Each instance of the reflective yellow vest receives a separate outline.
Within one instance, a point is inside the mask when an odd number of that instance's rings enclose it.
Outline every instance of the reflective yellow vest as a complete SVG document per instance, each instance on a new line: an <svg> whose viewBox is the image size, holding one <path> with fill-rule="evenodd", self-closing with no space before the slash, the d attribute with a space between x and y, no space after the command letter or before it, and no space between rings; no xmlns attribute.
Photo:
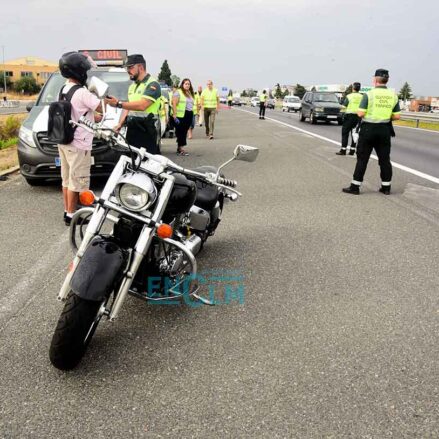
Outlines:
<svg viewBox="0 0 439 439"><path fill-rule="evenodd" d="M392 114L399 114L399 112L393 112L394 107L398 102L398 96L392 91L383 87L378 87L367 92L368 100L367 108L361 108L361 104L358 110L366 113L363 119L364 122L373 123L387 123L391 120Z"/></svg>
<svg viewBox="0 0 439 439"><path fill-rule="evenodd" d="M128 90L128 102L134 102L138 101L143 98L143 93L150 83L157 80L151 76L150 76L147 81L143 81L139 83L139 84L135 82L131 84ZM134 116L139 115L143 116L146 114L152 114L157 115L159 114L161 102L160 99L155 100L149 97L147 98L154 102L144 111L134 111L130 110L130 115Z"/></svg>
<svg viewBox="0 0 439 439"><path fill-rule="evenodd" d="M218 100L218 96L217 89L213 88L211 92L208 88L207 88L203 90L202 95L201 95L204 101L204 108L217 108L218 103L217 98Z"/></svg>
<svg viewBox="0 0 439 439"><path fill-rule="evenodd" d="M201 97L199 93L197 92L195 92L194 97L194 104L193 111L194 115L197 115L198 113L198 106L200 105Z"/></svg>
<svg viewBox="0 0 439 439"><path fill-rule="evenodd" d="M348 105L345 112L347 114L357 114L358 109L362 99L362 94L358 92L354 92L346 96L347 100L348 98Z"/></svg>
<svg viewBox="0 0 439 439"><path fill-rule="evenodd" d="M266 94L262 94L259 96L260 102L264 103L265 102L266 102L267 99L267 95Z"/></svg>

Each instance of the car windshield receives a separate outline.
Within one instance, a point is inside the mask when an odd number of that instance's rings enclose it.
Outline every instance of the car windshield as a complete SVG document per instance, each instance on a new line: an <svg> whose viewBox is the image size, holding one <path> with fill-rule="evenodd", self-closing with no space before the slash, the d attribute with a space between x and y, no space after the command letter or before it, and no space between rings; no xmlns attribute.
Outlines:
<svg viewBox="0 0 439 439"><path fill-rule="evenodd" d="M107 83L109 86L108 94L113 96L121 100L127 100L128 87L131 85L128 74L124 72L113 72L92 70L94 71L89 72L89 77L95 76ZM59 96L59 93L66 80L60 73L54 73L49 79L40 96L37 105L47 105L57 100Z"/></svg>
<svg viewBox="0 0 439 439"><path fill-rule="evenodd" d="M300 99L298 98L289 98L288 97L287 102L292 103L296 102L300 102Z"/></svg>
<svg viewBox="0 0 439 439"><path fill-rule="evenodd" d="M326 102L339 103L339 101L336 96L337 95L326 93L323 93L319 94L315 94L314 97L314 102Z"/></svg>

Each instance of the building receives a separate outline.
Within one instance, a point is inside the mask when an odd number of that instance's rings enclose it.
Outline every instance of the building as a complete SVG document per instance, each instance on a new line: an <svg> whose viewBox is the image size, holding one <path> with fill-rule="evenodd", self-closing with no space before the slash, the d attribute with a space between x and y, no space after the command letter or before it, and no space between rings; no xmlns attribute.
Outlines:
<svg viewBox="0 0 439 439"><path fill-rule="evenodd" d="M0 65L0 71L5 71L8 78L13 83L23 77L33 77L39 85L43 85L47 80L52 72L58 70L58 63L45 60L40 58L30 56L8 61L6 61L4 65ZM0 86L2 84L1 77L0 79Z"/></svg>
<svg viewBox="0 0 439 439"><path fill-rule="evenodd" d="M423 112L429 111L433 109L439 108L439 98L437 97L417 96L419 97L415 97L410 101L409 108L410 111L425 111Z"/></svg>

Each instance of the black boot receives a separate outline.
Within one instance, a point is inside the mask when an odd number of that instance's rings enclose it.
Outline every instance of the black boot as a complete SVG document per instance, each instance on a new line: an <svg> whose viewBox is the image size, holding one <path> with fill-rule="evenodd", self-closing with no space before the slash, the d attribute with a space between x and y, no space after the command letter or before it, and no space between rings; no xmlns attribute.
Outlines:
<svg viewBox="0 0 439 439"><path fill-rule="evenodd" d="M346 154L346 150L344 149L342 149L338 152L336 152L336 155L340 155L345 156Z"/></svg>
<svg viewBox="0 0 439 439"><path fill-rule="evenodd" d="M360 190L360 186L356 185L351 183L350 187L344 188L341 190L345 193L353 194L358 195L360 194L359 188Z"/></svg>
<svg viewBox="0 0 439 439"><path fill-rule="evenodd" d="M389 185L387 186L381 186L381 189L380 187L379 192L383 193L385 195L390 195L391 190L391 186Z"/></svg>
<svg viewBox="0 0 439 439"><path fill-rule="evenodd" d="M349 155L353 156L355 153L355 148L351 148L349 152Z"/></svg>

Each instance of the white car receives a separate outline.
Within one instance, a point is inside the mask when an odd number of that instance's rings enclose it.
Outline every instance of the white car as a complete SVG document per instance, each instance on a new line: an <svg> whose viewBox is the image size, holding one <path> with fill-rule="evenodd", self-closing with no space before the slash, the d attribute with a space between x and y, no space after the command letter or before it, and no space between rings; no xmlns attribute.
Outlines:
<svg viewBox="0 0 439 439"><path fill-rule="evenodd" d="M254 97L252 98L251 99L251 106L254 107L255 107L259 106L260 102L260 101L259 97Z"/></svg>
<svg viewBox="0 0 439 439"><path fill-rule="evenodd" d="M283 112L287 111L288 112L292 111L297 112L301 109L302 104L300 98L296 96L288 96L284 98L282 106L282 110Z"/></svg>

